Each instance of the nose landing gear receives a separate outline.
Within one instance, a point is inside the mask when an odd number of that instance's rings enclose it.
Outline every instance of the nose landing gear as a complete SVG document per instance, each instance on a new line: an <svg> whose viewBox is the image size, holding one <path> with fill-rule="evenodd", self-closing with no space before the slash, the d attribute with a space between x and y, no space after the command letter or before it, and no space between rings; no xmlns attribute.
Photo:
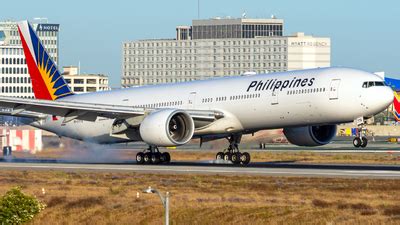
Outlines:
<svg viewBox="0 0 400 225"><path fill-rule="evenodd" d="M363 117L359 117L361 118L358 118L354 121L356 122L358 126L357 137L356 136L353 140L353 143L354 147L359 148L359 147L364 148L367 146L368 142L368 140L365 133L366 130L364 121Z"/></svg>
<svg viewBox="0 0 400 225"><path fill-rule="evenodd" d="M368 143L368 139L365 137L357 137L353 139L353 143L354 147L360 148L358 147L364 148L366 147Z"/></svg>
<svg viewBox="0 0 400 225"><path fill-rule="evenodd" d="M145 151L137 153L136 158L137 165L138 164L152 164L169 163L171 159L170 154L167 152L163 152L162 154L156 146L149 146Z"/></svg>

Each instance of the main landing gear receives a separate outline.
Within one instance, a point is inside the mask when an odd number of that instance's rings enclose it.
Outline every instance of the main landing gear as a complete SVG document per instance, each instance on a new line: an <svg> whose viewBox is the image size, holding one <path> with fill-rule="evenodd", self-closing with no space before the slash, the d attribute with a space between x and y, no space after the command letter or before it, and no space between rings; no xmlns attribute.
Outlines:
<svg viewBox="0 0 400 225"><path fill-rule="evenodd" d="M240 143L241 137L243 135L232 135L228 138L229 143L229 147L222 152L218 152L216 155L216 159L219 160L231 161L232 163L237 164L247 165L250 161L250 154L246 152L240 152L238 145Z"/></svg>
<svg viewBox="0 0 400 225"><path fill-rule="evenodd" d="M169 163L171 159L170 154L167 152L163 152L162 154L156 146L149 146L145 151L137 153L136 158L137 165L138 164L154 164Z"/></svg>
<svg viewBox="0 0 400 225"><path fill-rule="evenodd" d="M358 131L357 136L353 139L353 143L354 147L359 148L359 147L364 148L367 146L368 142L368 140L365 133L366 130L364 121L362 117L356 120L358 127Z"/></svg>

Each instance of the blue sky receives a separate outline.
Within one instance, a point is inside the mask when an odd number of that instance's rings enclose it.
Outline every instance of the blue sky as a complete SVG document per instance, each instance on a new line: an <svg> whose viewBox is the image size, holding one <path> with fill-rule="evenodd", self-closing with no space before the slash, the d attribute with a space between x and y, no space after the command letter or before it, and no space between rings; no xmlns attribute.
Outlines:
<svg viewBox="0 0 400 225"><path fill-rule="evenodd" d="M192 19L197 18L197 0L141 1L109 1L73 0L65 1L35 0L33 1L22 1L17 4L13 1L2 1L0 20L9 19L19 20L26 19L31 20L35 17L47 17L50 23L59 23L61 27L60 38L60 65L76 65L81 62L82 72L99 73L109 74L112 86L119 86L121 73L122 41L151 38L174 38L176 25L190 25ZM347 66L364 69L368 71L384 71L392 76L400 77L399 59L400 55L400 1L390 0L377 1L349 0L324 1L318 0L291 1L287 0L272 1L268 0L248 0L244 1L222 0L200 0L200 18L208 18L218 16L240 17L244 10L249 18L268 18L272 14L285 20L285 35L300 31L317 36L326 36L331 37L332 47L332 66Z"/></svg>

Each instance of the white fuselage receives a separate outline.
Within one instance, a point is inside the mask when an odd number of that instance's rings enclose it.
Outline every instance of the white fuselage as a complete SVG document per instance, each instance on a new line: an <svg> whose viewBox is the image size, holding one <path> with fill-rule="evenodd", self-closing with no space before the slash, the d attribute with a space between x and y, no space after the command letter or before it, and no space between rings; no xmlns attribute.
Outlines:
<svg viewBox="0 0 400 225"><path fill-rule="evenodd" d="M214 110L223 112L224 117L201 129L196 129L195 136L215 134L243 133L266 129L325 124L335 124L350 122L359 117L368 117L380 112L390 105L393 99L393 93L387 86L363 87L363 83L371 81L378 81L383 82L381 78L373 74L358 70L345 68L323 68L308 70L222 78L200 81L139 87L69 96L61 99L60 101L122 105L150 109L171 108L203 110ZM95 122L75 120L62 125L62 119L54 120L49 116L46 120L32 123L32 125L55 133L60 136L65 136L82 140L94 141L104 143L127 141L110 135L110 131L114 120L105 118L98 118Z"/></svg>

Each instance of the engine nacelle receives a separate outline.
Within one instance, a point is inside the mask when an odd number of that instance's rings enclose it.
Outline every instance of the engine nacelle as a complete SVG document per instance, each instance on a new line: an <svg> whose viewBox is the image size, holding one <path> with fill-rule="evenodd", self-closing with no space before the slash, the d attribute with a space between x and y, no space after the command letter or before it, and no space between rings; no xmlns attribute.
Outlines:
<svg viewBox="0 0 400 225"><path fill-rule="evenodd" d="M160 110L154 111L144 118L144 119L140 124L139 132L142 140L148 144L158 146L174 146L181 145L185 144L190 141L193 135L195 127L194 122L190 115L183 110L175 109L162 109Z"/></svg>
<svg viewBox="0 0 400 225"><path fill-rule="evenodd" d="M307 126L303 127L285 128L283 130L284 134L289 142L292 144L300 146L318 146L327 144L336 136L337 126L335 125L323 125L319 126Z"/></svg>

